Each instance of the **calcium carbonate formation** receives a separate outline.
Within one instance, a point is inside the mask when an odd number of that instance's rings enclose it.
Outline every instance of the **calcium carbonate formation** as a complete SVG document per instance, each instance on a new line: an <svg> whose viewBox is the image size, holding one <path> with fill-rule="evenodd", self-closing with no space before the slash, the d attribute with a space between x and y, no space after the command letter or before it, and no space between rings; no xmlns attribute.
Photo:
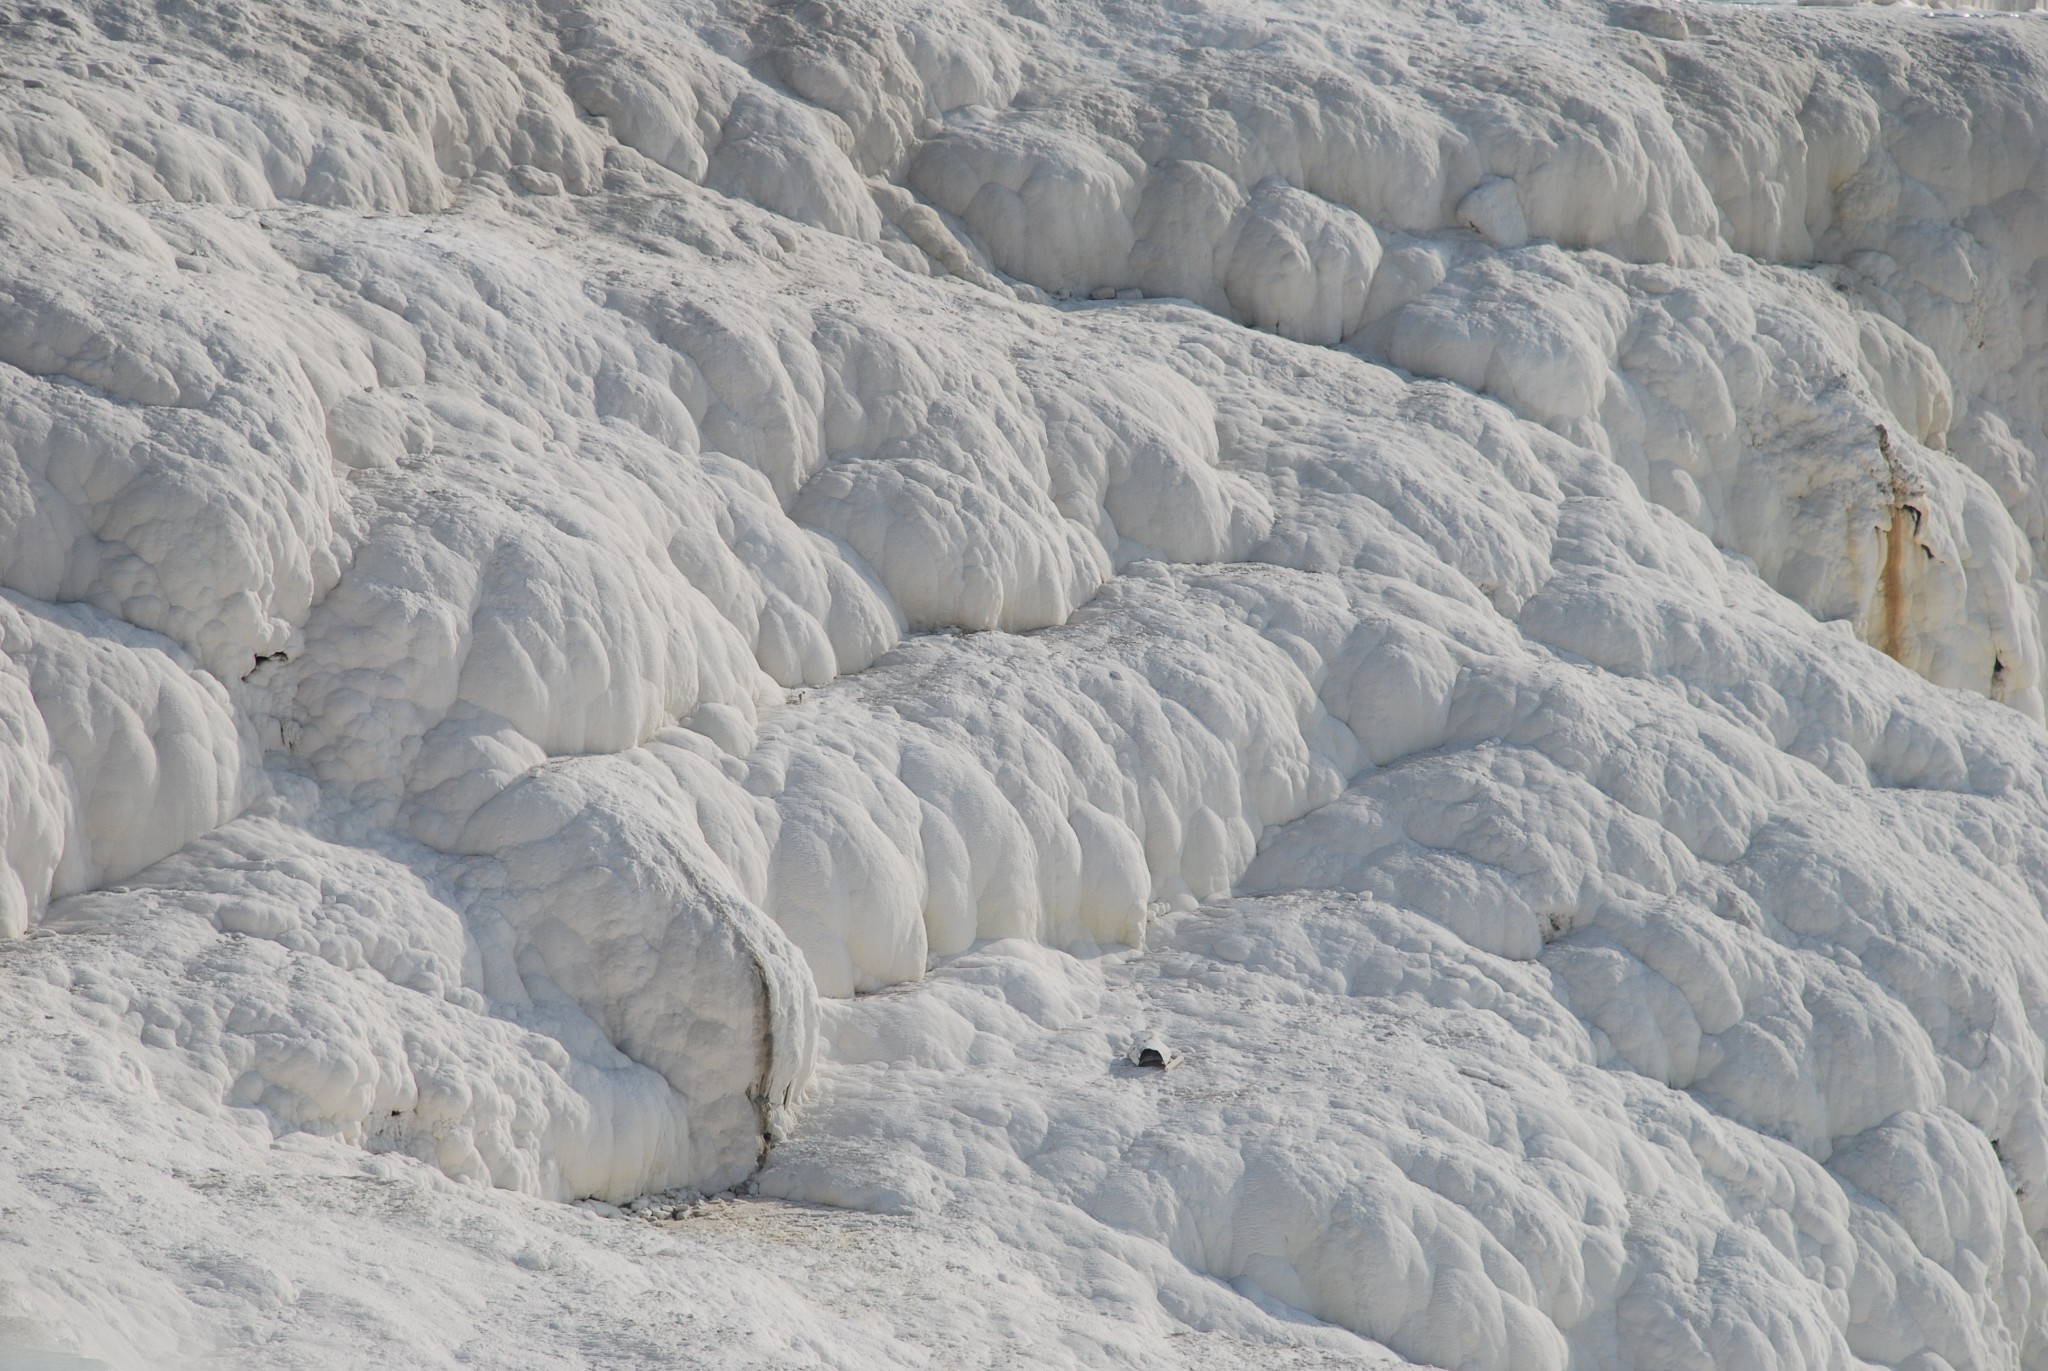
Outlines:
<svg viewBox="0 0 2048 1371"><path fill-rule="evenodd" d="M1559 0L303 0L62 0L0 9L0 1367L1439 1367L1470 1371L2048 1367L2048 23L2030 15Z"/></svg>

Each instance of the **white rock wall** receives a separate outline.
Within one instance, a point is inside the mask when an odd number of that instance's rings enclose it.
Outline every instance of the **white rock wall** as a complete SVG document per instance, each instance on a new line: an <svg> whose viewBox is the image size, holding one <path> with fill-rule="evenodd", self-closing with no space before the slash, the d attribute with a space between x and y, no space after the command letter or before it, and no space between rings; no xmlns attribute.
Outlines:
<svg viewBox="0 0 2048 1371"><path fill-rule="evenodd" d="M910 1214L964 1205L1023 1257L1102 1230L1108 1285L1205 1329L1290 1305L1410 1361L1456 1366L2029 1365L2044 1355L2043 895L2048 895L2039 485L2044 43L2027 21L1638 5L1568 10L890 5L155 10L111 1L20 10L0 32L0 923L25 1031L138 1061L137 1110L411 1156L456 1179L560 1199L736 1184L771 1153L770 1194ZM1095 1111L1062 1031L1115 1058L1112 1024L1160 1013L1252 1104ZM130 1303L49 1272L23 1285L78 1348L139 1363L222 1336L173 1289ZM1420 1008L1515 1064L1472 1100L1449 1077L1487 1068L1432 1039L1388 1078L1350 1069L1259 1103L1313 1001L1355 1058ZM969 1069L1003 1073L1045 1126L958 1144L947 1115ZM1144 944L1151 925L1215 997L1151 998L1152 962L1061 958ZM93 1115L14 1120L22 1151L85 1148ZM1004 1010L948 1008L989 954ZM1239 1283L1231 1296L1184 1294L1187 1272ZM1573 1185L1529 1172L1570 1153Z"/></svg>

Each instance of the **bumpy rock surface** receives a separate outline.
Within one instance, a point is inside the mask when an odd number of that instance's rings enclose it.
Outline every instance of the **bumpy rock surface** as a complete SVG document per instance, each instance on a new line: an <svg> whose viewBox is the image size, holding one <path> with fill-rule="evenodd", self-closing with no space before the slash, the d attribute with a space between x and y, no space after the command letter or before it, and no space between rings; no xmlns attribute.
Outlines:
<svg viewBox="0 0 2048 1371"><path fill-rule="evenodd" d="M32 1366L1057 1366L1838 1369L2048 1366L2048 600L2048 28L2033 17L1649 3L1180 0L508 0L267 4L65 0L0 10L0 1364ZM1170 1073L1124 1061L1150 1036L1182 1054Z"/></svg>

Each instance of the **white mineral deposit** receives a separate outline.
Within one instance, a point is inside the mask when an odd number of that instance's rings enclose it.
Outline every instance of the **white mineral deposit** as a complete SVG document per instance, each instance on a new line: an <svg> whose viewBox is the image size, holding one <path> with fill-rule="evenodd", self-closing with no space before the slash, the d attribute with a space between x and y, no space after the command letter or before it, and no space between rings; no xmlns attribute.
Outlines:
<svg viewBox="0 0 2048 1371"><path fill-rule="evenodd" d="M0 1371L688 1368L1443 1368L1447 1371L1971 1371L2048 1365L2048 17L1916 7L1498 0L0 0Z"/></svg>

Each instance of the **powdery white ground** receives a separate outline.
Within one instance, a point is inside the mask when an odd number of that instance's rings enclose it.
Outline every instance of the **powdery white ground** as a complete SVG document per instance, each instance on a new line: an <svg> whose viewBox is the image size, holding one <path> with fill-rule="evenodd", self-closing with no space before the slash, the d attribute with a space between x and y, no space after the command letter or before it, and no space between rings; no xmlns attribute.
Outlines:
<svg viewBox="0 0 2048 1371"><path fill-rule="evenodd" d="M1464 1369L2048 1366L2048 734L2043 733L2048 531L2048 29L2037 17L1636 3L662 3L154 5L108 0L0 12L0 1366L1438 1366ZM1184 1055L1170 1073L1123 1062L1150 1035Z"/></svg>

